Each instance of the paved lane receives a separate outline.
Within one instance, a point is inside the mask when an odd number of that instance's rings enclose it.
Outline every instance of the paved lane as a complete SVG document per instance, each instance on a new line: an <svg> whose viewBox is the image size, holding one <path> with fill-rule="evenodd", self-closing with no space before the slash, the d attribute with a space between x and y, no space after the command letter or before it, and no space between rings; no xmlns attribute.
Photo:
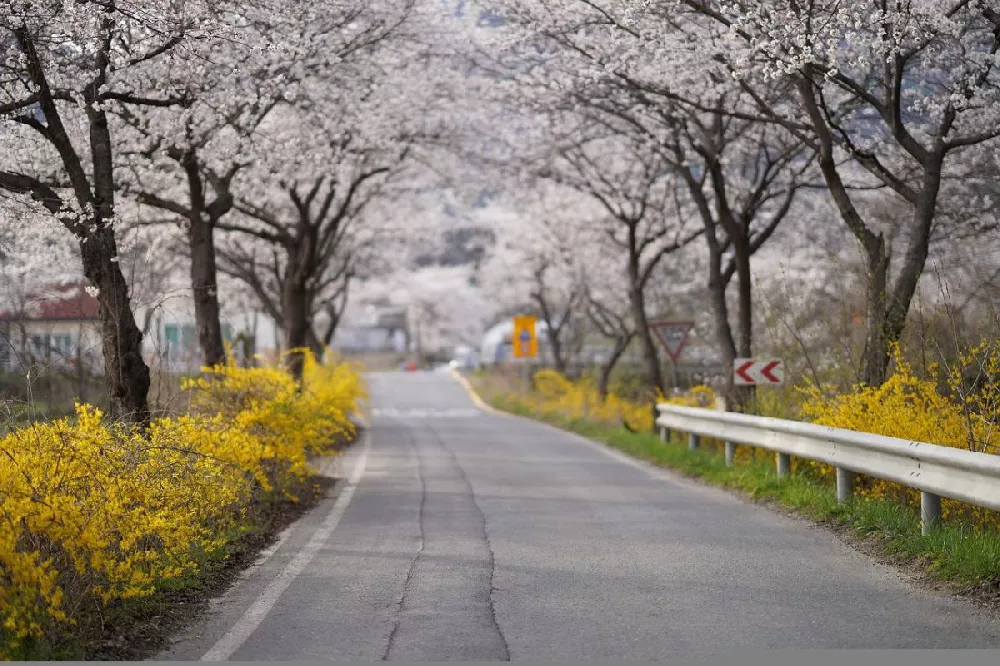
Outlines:
<svg viewBox="0 0 1000 666"><path fill-rule="evenodd" d="M462 388L446 375L395 373L371 376L374 410L370 441L339 460L346 475L365 466L348 504L327 501L294 528L273 555L253 569L162 659L199 659L215 646L214 657L243 660L345 659L366 660L668 659L699 657L739 648L923 648L1000 647L1000 626L964 604L914 589L888 570L841 544L831 534L635 462L582 439L525 420L478 413ZM340 514L330 538L314 538ZM276 596L274 580L288 585Z"/></svg>

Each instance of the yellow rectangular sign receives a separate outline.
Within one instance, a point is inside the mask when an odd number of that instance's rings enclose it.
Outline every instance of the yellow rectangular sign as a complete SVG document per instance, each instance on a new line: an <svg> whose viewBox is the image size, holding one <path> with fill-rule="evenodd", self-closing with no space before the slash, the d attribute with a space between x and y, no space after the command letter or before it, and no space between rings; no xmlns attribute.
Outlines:
<svg viewBox="0 0 1000 666"><path fill-rule="evenodd" d="M536 332L536 318L533 316L515 316L514 321L514 328L512 336L512 343L515 358L533 358L537 356L538 346Z"/></svg>

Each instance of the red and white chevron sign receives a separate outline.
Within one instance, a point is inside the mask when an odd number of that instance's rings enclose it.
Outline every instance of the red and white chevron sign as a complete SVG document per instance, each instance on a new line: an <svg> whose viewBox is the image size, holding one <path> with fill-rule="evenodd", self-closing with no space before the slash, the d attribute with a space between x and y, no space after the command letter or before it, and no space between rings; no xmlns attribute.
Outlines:
<svg viewBox="0 0 1000 666"><path fill-rule="evenodd" d="M784 368L782 360L735 359L734 364L734 384L739 385L781 385L784 381Z"/></svg>

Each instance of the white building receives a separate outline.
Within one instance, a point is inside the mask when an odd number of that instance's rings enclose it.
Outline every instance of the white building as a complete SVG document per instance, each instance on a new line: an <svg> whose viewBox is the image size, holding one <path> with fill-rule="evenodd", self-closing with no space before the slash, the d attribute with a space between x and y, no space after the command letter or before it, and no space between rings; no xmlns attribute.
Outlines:
<svg viewBox="0 0 1000 666"><path fill-rule="evenodd" d="M143 349L147 363L169 373L188 374L196 373L201 369L202 360L195 321L193 300L189 298L172 299L171 303L137 311L137 319L141 322L149 320L148 332L144 338ZM242 361L247 353L273 359L280 351L281 331L272 318L260 312L235 312L223 310L221 319L223 338L237 359Z"/></svg>
<svg viewBox="0 0 1000 666"><path fill-rule="evenodd" d="M101 339L98 300L87 293L83 285L57 285L39 289L28 295L20 305L0 313L0 371L21 373L35 365L58 369L73 369L81 366L92 371L99 371L101 364Z"/></svg>
<svg viewBox="0 0 1000 666"><path fill-rule="evenodd" d="M40 287L26 297L21 305L0 313L0 371L21 372L34 365L42 365L49 368L75 368L82 364L89 371L96 374L102 372L101 332L98 300L81 284ZM187 290L177 290L176 294L151 306L140 305L135 312L136 322L144 332L143 345L144 360L151 366L170 373L193 374L199 372L202 362L195 323L193 300ZM280 348L281 333L273 319L259 312L249 312L223 307L222 320L223 336L239 360L247 352L272 358Z"/></svg>

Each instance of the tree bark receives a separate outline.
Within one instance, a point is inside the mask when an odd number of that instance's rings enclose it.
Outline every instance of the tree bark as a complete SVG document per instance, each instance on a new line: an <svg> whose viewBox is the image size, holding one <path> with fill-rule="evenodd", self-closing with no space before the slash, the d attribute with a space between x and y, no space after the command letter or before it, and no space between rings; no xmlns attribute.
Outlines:
<svg viewBox="0 0 1000 666"><path fill-rule="evenodd" d="M113 230L107 223L97 222L95 230L80 245L85 276L99 291L99 301L105 381L109 391L109 412L113 419L141 425L148 423L150 414L147 398L150 385L150 371L142 357L142 334L136 323L131 307L127 284L117 262L118 252Z"/></svg>
<svg viewBox="0 0 1000 666"><path fill-rule="evenodd" d="M312 326L310 326L307 338L308 341L307 346L317 360L322 360L325 351L326 343L324 343L316 333Z"/></svg>
<svg viewBox="0 0 1000 666"><path fill-rule="evenodd" d="M310 347L310 338L314 338L311 327L308 290L304 284L293 277L286 281L283 293L284 327L284 345L288 353L288 368L292 375L297 381L301 381L304 366L305 356L301 349Z"/></svg>
<svg viewBox="0 0 1000 666"><path fill-rule="evenodd" d="M737 356L737 350L729 318L729 310L727 298L727 291L728 281L723 274L722 261L722 250L714 245L710 248L709 269L709 289L717 341L725 369L726 384L725 389L725 395L735 402L736 398L734 375L731 369Z"/></svg>
<svg viewBox="0 0 1000 666"><path fill-rule="evenodd" d="M213 229L203 221L196 224L193 220L189 227L188 236L191 259L190 273L195 311L195 320L203 364L210 367L225 363L225 350L222 333L220 305L218 298L216 255Z"/></svg>
<svg viewBox="0 0 1000 666"><path fill-rule="evenodd" d="M92 226L80 242L85 274L92 285L98 288L105 376L110 395L110 414L113 419L144 426L149 424L148 393L151 381L149 368L142 357L142 333L137 324L132 310L128 286L118 262L119 255L112 221L115 217L115 190L113 148L107 112L95 105L97 92L104 79L107 52L101 52L98 57L98 71L102 73L85 92L93 173L93 201L94 217ZM110 34L113 21L110 16L104 16L103 27Z"/></svg>
<svg viewBox="0 0 1000 666"><path fill-rule="evenodd" d="M197 156L192 152L187 152L180 161L188 180L190 203L188 219L188 240L191 259L190 274L195 311L195 320L203 365L210 367L225 364L225 349L223 341L217 279L216 252L214 237L215 221L232 207L232 198L224 192L212 211L206 210L205 190Z"/></svg>
<svg viewBox="0 0 1000 666"><path fill-rule="evenodd" d="M748 357L752 355L752 282L749 244L744 236L733 239L734 256L736 263L738 286L738 349L740 354Z"/></svg>
<svg viewBox="0 0 1000 666"><path fill-rule="evenodd" d="M79 240L85 276L98 291L105 378L109 394L109 415L116 420L146 426L149 420L148 393L150 382L149 369L142 357L142 335L132 311L128 286L118 263L119 255L112 221L115 217L115 190L113 148L107 113L99 99L110 65L109 52L115 17L107 10L99 23L103 46L92 57L94 77L83 91L87 121L90 157L92 172L88 174L63 122L45 71L46 63L37 51L32 34L26 26L16 27L11 31L24 59L27 73L37 90L37 101L45 119L44 137L59 154L65 173L80 210L91 210L90 219L83 221L70 214L60 197L49 186L24 174L0 173L3 189L30 194L60 220Z"/></svg>
<svg viewBox="0 0 1000 666"><path fill-rule="evenodd" d="M631 341L633 336L629 336L615 340L615 345L609 358L600 368L597 389L601 400L604 401L608 398L611 375Z"/></svg>
<svg viewBox="0 0 1000 666"><path fill-rule="evenodd" d="M741 358L753 358L753 302L752 293L751 250L749 240L744 232L732 238L736 268L738 295L738 352ZM754 386L742 387L733 386L731 393L736 411L743 412L753 399L755 391ZM728 374L732 377L731 370Z"/></svg>
<svg viewBox="0 0 1000 666"><path fill-rule="evenodd" d="M647 388L663 390L664 384L660 361L652 334L649 328L648 319L645 310L645 295L643 290L632 288L629 293L630 303L641 345L645 368L644 377L644 384Z"/></svg>
<svg viewBox="0 0 1000 666"><path fill-rule="evenodd" d="M640 259L633 225L630 229L629 259L628 266L629 292L629 299L636 332L639 336L645 367L644 385L648 388L661 391L665 388L658 354L649 325L646 310L645 293L641 276Z"/></svg>
<svg viewBox="0 0 1000 666"><path fill-rule="evenodd" d="M930 235L940 188L946 150L940 142L933 151L909 150L923 170L920 189L906 198L914 204L912 232L899 276L893 289L889 285L890 249L883 235L869 228L854 204L838 170L834 157L834 143L833 136L813 91L813 85L809 77L813 74L811 67L807 67L797 84L802 101L818 140L819 164L830 193L844 222L861 244L866 258L869 282L867 298L866 340L861 369L861 381L870 386L879 386L887 380L890 357L889 346L900 339L909 309L928 256Z"/></svg>
<svg viewBox="0 0 1000 666"><path fill-rule="evenodd" d="M561 335L562 331L561 327L554 330L549 328L547 337L553 357L553 362L556 370L561 376L566 376L566 369L567 365L565 357L563 353Z"/></svg>
<svg viewBox="0 0 1000 666"><path fill-rule="evenodd" d="M890 359L889 346L900 341L913 298L928 257L930 238L942 178L943 152L931 153L923 165L924 171L919 199L914 211L913 232L898 275L890 297L888 282L888 260L884 269L886 274L882 279L887 300L883 321L884 337L882 356L870 360L881 362L880 385L887 377Z"/></svg>
<svg viewBox="0 0 1000 666"><path fill-rule="evenodd" d="M886 322L887 300L888 296L887 289L889 263L884 236L872 236L865 246L869 283L867 297L867 325L865 349L862 360L863 366L861 376L862 382L870 386L879 386L886 380L889 358Z"/></svg>

